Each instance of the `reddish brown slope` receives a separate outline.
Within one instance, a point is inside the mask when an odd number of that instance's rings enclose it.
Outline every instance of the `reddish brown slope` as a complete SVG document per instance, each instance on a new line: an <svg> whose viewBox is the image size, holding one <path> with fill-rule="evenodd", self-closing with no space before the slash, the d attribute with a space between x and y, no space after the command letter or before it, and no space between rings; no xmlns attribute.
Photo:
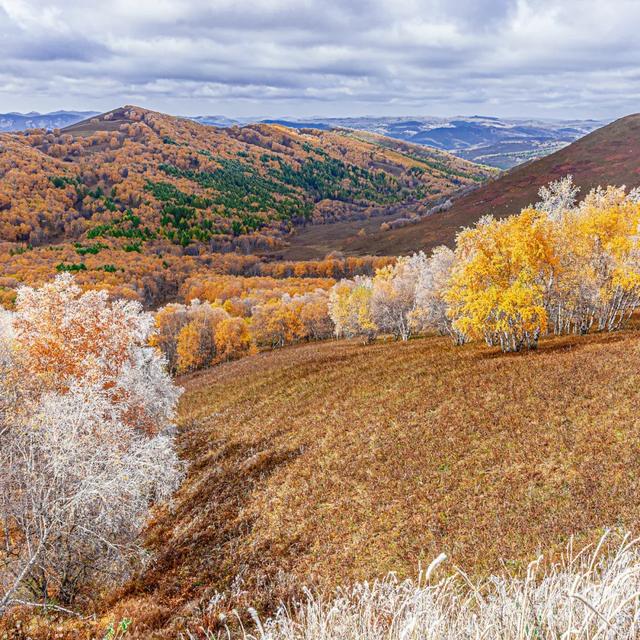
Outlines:
<svg viewBox="0 0 640 640"><path fill-rule="evenodd" d="M416 225L378 233L354 240L345 250L359 254L366 248L366 252L380 254L401 254L420 249L429 249L439 244L451 244L461 226L469 226L485 213L501 217L515 213L537 200L537 194L539 187L570 173L579 186L582 194L599 185L616 184L631 187L640 185L640 114L634 114L620 119L595 131L552 155L517 167L493 181L458 200L448 212L436 215Z"/></svg>

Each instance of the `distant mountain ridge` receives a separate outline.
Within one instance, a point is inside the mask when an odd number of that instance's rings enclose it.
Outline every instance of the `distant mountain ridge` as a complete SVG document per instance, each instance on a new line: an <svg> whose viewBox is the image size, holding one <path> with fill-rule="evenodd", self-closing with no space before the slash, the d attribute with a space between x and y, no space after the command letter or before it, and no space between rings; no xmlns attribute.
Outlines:
<svg viewBox="0 0 640 640"><path fill-rule="evenodd" d="M342 129L361 130L420 145L424 145L451 152L461 158L502 169L508 169L524 162L548 155L602 126L609 121L585 120L506 119L492 116L414 117L364 117L326 118L319 116L307 118L270 118L254 117L232 118L222 115L200 115L188 117L193 121L209 126L220 128L253 124L274 124L296 129L316 129L321 130ZM24 114L14 113L0 114L0 131L14 131L37 128L53 129L66 127L99 114L94 112L72 111L57 111L47 114L32 113Z"/></svg>
<svg viewBox="0 0 640 640"><path fill-rule="evenodd" d="M25 114L14 112L0 114L0 131L5 132L26 130L33 129L45 129L50 130L65 127L86 119L98 115L98 112L90 111L64 111L62 110L43 114L36 112L30 112Z"/></svg>
<svg viewBox="0 0 640 640"><path fill-rule="evenodd" d="M306 127L325 128L346 128L367 131L416 144L421 144L445 150L465 159L503 169L507 169L527 161L548 155L609 122L607 121L579 120L506 119L489 116L456 116L449 118L428 117L373 117L349 118L268 120L264 121L296 128Z"/></svg>

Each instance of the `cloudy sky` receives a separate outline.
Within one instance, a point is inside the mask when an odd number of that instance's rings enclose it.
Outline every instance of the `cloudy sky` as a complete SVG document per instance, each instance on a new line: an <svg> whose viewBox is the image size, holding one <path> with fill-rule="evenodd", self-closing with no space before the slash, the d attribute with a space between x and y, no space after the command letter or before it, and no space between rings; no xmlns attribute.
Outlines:
<svg viewBox="0 0 640 640"><path fill-rule="evenodd" d="M0 112L67 109L105 110L127 103L180 114L224 114L230 116L454 115L543 116L577 118L609 118L640 110L640 0L261 0L0 0Z"/></svg>

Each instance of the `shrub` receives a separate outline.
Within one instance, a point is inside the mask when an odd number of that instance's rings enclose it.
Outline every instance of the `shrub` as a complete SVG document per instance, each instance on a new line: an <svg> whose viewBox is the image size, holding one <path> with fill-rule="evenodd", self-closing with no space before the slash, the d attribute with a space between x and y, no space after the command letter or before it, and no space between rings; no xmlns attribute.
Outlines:
<svg viewBox="0 0 640 640"><path fill-rule="evenodd" d="M16 603L70 607L81 596L90 597L106 585L113 587L145 559L138 537L153 504L168 499L181 479L181 467L173 447L173 415L180 392L165 372L164 360L146 345L153 321L136 302L109 301L105 292L82 292L68 273L39 289L24 287L18 291L15 313L3 312L0 321L0 469L0 529L4 541L0 556L0 614Z"/></svg>

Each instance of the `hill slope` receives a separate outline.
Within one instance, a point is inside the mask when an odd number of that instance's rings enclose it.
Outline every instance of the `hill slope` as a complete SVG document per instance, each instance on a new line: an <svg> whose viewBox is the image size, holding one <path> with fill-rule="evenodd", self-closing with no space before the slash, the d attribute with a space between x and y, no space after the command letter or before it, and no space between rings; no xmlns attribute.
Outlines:
<svg viewBox="0 0 640 640"><path fill-rule="evenodd" d="M606 525L640 526L640 420L637 413L638 371L627 363L639 353L638 332L549 340L535 353L504 357L472 345L461 351L442 338L426 338L405 343L379 342L368 347L346 342L330 342L281 350L231 363L182 381L187 390L181 404L180 448L191 466L172 513L162 513L150 529L149 542L158 555L152 570L126 594L113 611L132 616L139 630L178 628L186 621L201 620L207 604L217 591L236 594L219 601L220 608L251 604L267 608L309 581L328 585L395 572L414 576L419 561L428 562L441 552L472 573L500 569L503 560L512 571L521 572L540 547L561 549L570 534L590 540ZM216 619L218 607L211 605L209 623Z"/></svg>
<svg viewBox="0 0 640 640"><path fill-rule="evenodd" d="M308 221L325 221L362 213L365 209L411 203L448 195L460 187L480 182L489 172L440 151L414 147L414 152L393 150L379 141L367 141L337 132L295 131L273 125L254 125L217 130L190 121L127 106L65 128L60 134L32 132L4 135L2 189L5 198L6 220L16 227L13 236L3 228L2 239L40 244L96 230L96 221L120 228L124 211L131 211L157 237L182 246L213 241L234 245L233 238L259 232L266 235ZM21 219L20 208L28 196L58 201L62 220ZM35 169L20 162L21 147L32 156L35 164L38 156L57 167L55 175L41 162L43 174L27 193L18 190L22 170ZM66 222L68 218L85 222L78 229ZM96 236L112 238L118 235L103 229Z"/></svg>
<svg viewBox="0 0 640 640"><path fill-rule="evenodd" d="M274 124L296 129L313 129L324 130L345 128L372 132L418 145L425 145L453 153L460 158L504 169L512 167L527 160L547 155L606 123L593 120L564 120L509 119L479 116L433 117L360 117L297 119L229 118L220 114L188 117L193 121L210 126L221 127L241 126L251 124ZM51 129L64 127L100 114L93 112L60 111L46 114L32 113L27 114L15 113L0 114L0 131L15 131L37 128Z"/></svg>
<svg viewBox="0 0 640 640"><path fill-rule="evenodd" d="M545 184L569 174L574 175L574 182L581 187L582 194L599 185L625 185L630 188L640 185L640 113L625 117L595 131L557 152L538 160L517 167L456 201L450 211L432 216L416 225L370 235L366 238L356 238L341 248L346 251L386 254L406 253L418 249L429 249L439 244L451 244L461 226L471 225L483 215L490 214L500 217L519 212L523 207L536 202L538 189Z"/></svg>
<svg viewBox="0 0 640 640"><path fill-rule="evenodd" d="M165 256L205 256L215 252L265 253L286 246L286 236L295 226L368 218L409 209L417 211L461 188L484 181L492 172L443 152L409 144L400 150L381 138L365 140L340 131L292 130L271 124L219 129L134 107L125 107L67 127L60 133L40 130L0 135L0 243L8 243L0 253L0 275L23 278L31 266L39 274L55 272L55 268L84 271L84 277L100 283L109 274L129 273L132 253L138 261L149 258L148 271L157 273Z"/></svg>

